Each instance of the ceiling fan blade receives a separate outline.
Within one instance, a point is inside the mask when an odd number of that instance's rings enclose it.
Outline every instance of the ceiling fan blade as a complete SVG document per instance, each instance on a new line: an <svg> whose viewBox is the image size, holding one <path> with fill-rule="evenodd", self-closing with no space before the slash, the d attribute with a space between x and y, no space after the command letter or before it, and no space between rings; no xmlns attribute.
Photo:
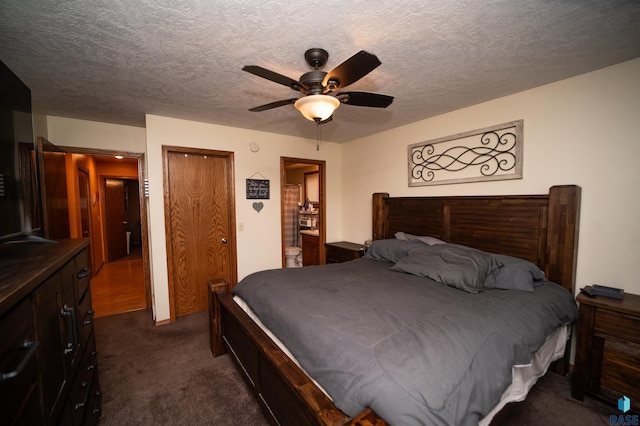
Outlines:
<svg viewBox="0 0 640 426"><path fill-rule="evenodd" d="M299 98L291 98L293 99L282 100L266 104L256 107L249 109L249 111L255 112L259 112L291 104L295 103L298 99Z"/></svg>
<svg viewBox="0 0 640 426"><path fill-rule="evenodd" d="M357 106L385 108L393 102L394 97L380 94L365 92L339 92L336 96L340 101L346 104Z"/></svg>
<svg viewBox="0 0 640 426"><path fill-rule="evenodd" d="M329 89L334 90L352 84L373 70L381 64L377 56L364 51L360 51L336 67L326 75L322 83L325 88L330 83Z"/></svg>
<svg viewBox="0 0 640 426"><path fill-rule="evenodd" d="M275 72L256 65L243 66L242 70L277 83L287 86L294 90L298 91L302 91L307 90L305 86L299 82L281 74Z"/></svg>

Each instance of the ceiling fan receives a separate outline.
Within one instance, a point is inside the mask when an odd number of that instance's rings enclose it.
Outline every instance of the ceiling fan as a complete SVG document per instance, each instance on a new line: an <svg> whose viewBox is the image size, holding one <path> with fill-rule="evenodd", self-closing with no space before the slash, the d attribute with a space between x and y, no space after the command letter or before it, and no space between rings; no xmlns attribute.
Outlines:
<svg viewBox="0 0 640 426"><path fill-rule="evenodd" d="M305 52L305 60L313 70L302 75L298 81L256 65L243 66L243 70L255 75L286 86L306 96L282 100L251 108L249 111L258 112L292 104L302 113L304 117L319 124L331 122L333 112L343 103L357 106L385 108L393 102L394 97L375 93L354 91L342 92L337 91L357 81L369 73L381 64L378 57L365 51L360 51L329 72L321 71L329 56L326 50L319 48L312 48Z"/></svg>

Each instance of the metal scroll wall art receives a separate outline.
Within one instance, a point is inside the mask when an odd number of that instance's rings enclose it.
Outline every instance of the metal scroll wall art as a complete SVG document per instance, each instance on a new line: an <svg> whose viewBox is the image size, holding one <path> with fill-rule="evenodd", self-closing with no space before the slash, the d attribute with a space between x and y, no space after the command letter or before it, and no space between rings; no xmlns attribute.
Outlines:
<svg viewBox="0 0 640 426"><path fill-rule="evenodd" d="M518 120L499 125L424 142L408 145L409 186L420 186L497 180L518 179L522 177L523 120Z"/></svg>

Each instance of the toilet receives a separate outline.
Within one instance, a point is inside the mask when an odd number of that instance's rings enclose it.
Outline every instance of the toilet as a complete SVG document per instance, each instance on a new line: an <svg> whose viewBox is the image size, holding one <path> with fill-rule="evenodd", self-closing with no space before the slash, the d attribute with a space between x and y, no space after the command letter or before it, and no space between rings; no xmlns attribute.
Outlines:
<svg viewBox="0 0 640 426"><path fill-rule="evenodd" d="M302 267L302 248L293 246L291 247L285 247L285 267L289 268Z"/></svg>

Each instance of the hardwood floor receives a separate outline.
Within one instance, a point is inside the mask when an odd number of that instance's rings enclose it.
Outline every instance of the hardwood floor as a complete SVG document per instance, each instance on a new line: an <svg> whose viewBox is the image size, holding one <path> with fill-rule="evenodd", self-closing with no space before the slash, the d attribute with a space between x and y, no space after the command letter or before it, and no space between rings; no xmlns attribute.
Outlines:
<svg viewBox="0 0 640 426"><path fill-rule="evenodd" d="M96 318L103 317L137 310L146 309L146 303L142 257L133 252L132 255L113 262L105 263L96 276L91 279L92 303Z"/></svg>

